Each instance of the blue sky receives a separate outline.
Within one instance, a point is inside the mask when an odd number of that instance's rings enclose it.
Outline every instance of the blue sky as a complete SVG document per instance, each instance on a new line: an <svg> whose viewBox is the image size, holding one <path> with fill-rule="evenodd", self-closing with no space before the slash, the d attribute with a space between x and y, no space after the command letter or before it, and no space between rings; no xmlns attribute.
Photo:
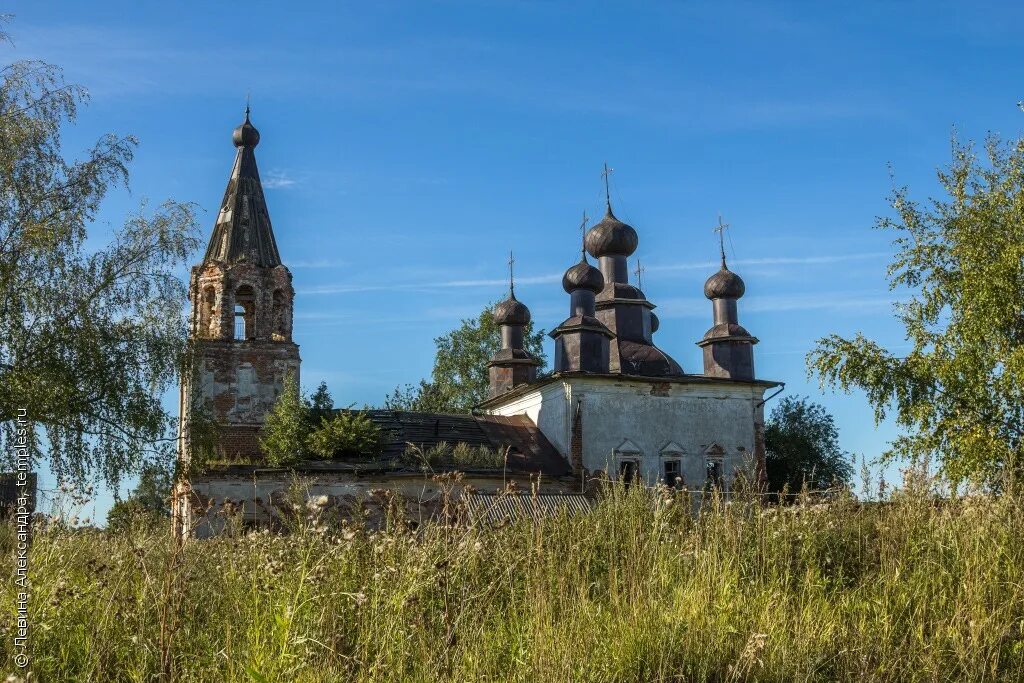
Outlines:
<svg viewBox="0 0 1024 683"><path fill-rule="evenodd" d="M516 250L519 295L541 327L552 329L568 312L559 276L577 255L579 215L602 211L601 163L610 162L616 213L639 230L644 289L662 320L656 341L693 373L701 370L697 341L710 324L710 305L701 294L702 281L715 269L717 214L730 223L729 262L748 284L740 319L762 342L755 348L758 375L787 383L787 393L811 396L835 414L845 449L873 458L894 434L892 425L876 426L862 396L822 393L806 373L803 357L824 334L864 332L898 353L905 341L889 310L897 297L884 283L892 236L871 228L895 179L923 199L937 191L934 169L948 160L951 133L978 140L990 131L1016 137L1024 117L1014 104L1024 97L1019 33L1024 7L1010 3L500 2L238 3L34 2L10 6L15 48L3 47L5 59L41 58L64 66L69 80L88 86L92 101L65 137L68 153L79 153L105 131L139 136L130 190L112 194L93 233L96 245L144 200L176 199L198 203L205 238L209 234L234 156L230 136L251 93L254 123L263 135L257 153L281 255L292 270L297 291L295 329L306 387L327 380L338 405L379 403L392 388L430 373L434 338L504 295L507 251ZM110 497L106 493L95 511L102 518Z"/></svg>

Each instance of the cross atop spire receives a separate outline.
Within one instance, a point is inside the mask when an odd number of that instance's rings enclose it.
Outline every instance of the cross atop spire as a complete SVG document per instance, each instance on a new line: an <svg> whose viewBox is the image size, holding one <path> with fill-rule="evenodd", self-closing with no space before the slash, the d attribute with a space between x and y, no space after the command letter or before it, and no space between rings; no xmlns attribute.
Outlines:
<svg viewBox="0 0 1024 683"><path fill-rule="evenodd" d="M611 210L610 197L610 174L614 172L614 169L610 168L606 162L604 162L602 176L604 181L606 197L606 205L609 211Z"/></svg>
<svg viewBox="0 0 1024 683"><path fill-rule="evenodd" d="M251 93L247 93L246 100L245 117L248 122L250 113L250 107Z"/></svg>
<svg viewBox="0 0 1024 683"><path fill-rule="evenodd" d="M585 243L587 227L587 223L589 219L585 210L584 209L580 226L581 238L581 257L584 261L586 258L586 248Z"/></svg>
<svg viewBox="0 0 1024 683"><path fill-rule="evenodd" d="M514 263L515 261L512 249L510 251L508 265L509 269L510 297L514 299Z"/></svg>
<svg viewBox="0 0 1024 683"><path fill-rule="evenodd" d="M642 275L645 270L642 266L639 258L638 257L636 268L634 272L637 278L637 288L642 290Z"/></svg>
<svg viewBox="0 0 1024 683"><path fill-rule="evenodd" d="M724 223L721 214L718 215L718 225L714 228L714 232L717 232L719 236L721 264L722 269L727 269L726 262L726 257L724 247L724 234L726 229L730 228L729 223Z"/></svg>

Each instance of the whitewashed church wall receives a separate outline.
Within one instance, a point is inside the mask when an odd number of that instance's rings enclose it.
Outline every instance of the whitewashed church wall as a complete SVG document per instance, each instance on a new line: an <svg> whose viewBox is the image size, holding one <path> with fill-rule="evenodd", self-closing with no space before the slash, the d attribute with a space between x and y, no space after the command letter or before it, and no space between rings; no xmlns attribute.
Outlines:
<svg viewBox="0 0 1024 683"><path fill-rule="evenodd" d="M636 459L639 463L639 472L645 482L652 484L662 479L664 460L679 460L684 484L690 488L701 488L706 481L708 459L721 458L726 485L733 480L737 467L753 467L755 406L763 394L763 389L746 385L718 385L611 380L599 378L575 378L569 381L571 401L582 400L584 466L591 471L602 470L616 477L621 459Z"/></svg>

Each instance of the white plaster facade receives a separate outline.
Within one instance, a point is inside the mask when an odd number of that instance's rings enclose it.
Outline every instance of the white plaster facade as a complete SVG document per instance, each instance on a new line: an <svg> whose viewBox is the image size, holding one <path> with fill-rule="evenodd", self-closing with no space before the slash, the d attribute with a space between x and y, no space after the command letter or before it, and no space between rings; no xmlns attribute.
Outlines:
<svg viewBox="0 0 1024 683"><path fill-rule="evenodd" d="M768 382L713 381L699 375L669 379L620 376L571 375L547 379L488 405L487 411L499 415L527 414L562 455L571 461L574 418L579 405L581 422L583 468L592 474L601 471L616 480L624 462L635 462L640 478L649 485L665 480L666 470L673 479L672 461L686 488L697 489L704 487L717 462L724 487L728 488L740 467L753 477L763 428L763 399L765 390L776 384Z"/></svg>

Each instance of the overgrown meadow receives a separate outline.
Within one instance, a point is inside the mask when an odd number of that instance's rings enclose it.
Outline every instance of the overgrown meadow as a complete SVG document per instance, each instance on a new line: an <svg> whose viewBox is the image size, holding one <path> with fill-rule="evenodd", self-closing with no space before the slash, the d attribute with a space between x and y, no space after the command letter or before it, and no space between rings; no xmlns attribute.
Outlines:
<svg viewBox="0 0 1024 683"><path fill-rule="evenodd" d="M297 515L291 534L251 532L176 545L166 528L138 528L126 533L60 529L37 532L32 551L32 680L47 681L828 681L1024 681L1024 498L1015 493L936 498L925 490L889 494L885 503L860 503L847 494L824 503L804 498L789 506L763 506L744 498L708 501L696 517L683 494L612 487L591 514L487 528L436 524L412 530L397 523L377 532L336 524L314 513ZM5 674L15 671L10 651L11 621L4 618L0 643ZM5 582L2 597L5 612L15 613L11 582ZM12 553L4 552L4 573L12 575Z"/></svg>

